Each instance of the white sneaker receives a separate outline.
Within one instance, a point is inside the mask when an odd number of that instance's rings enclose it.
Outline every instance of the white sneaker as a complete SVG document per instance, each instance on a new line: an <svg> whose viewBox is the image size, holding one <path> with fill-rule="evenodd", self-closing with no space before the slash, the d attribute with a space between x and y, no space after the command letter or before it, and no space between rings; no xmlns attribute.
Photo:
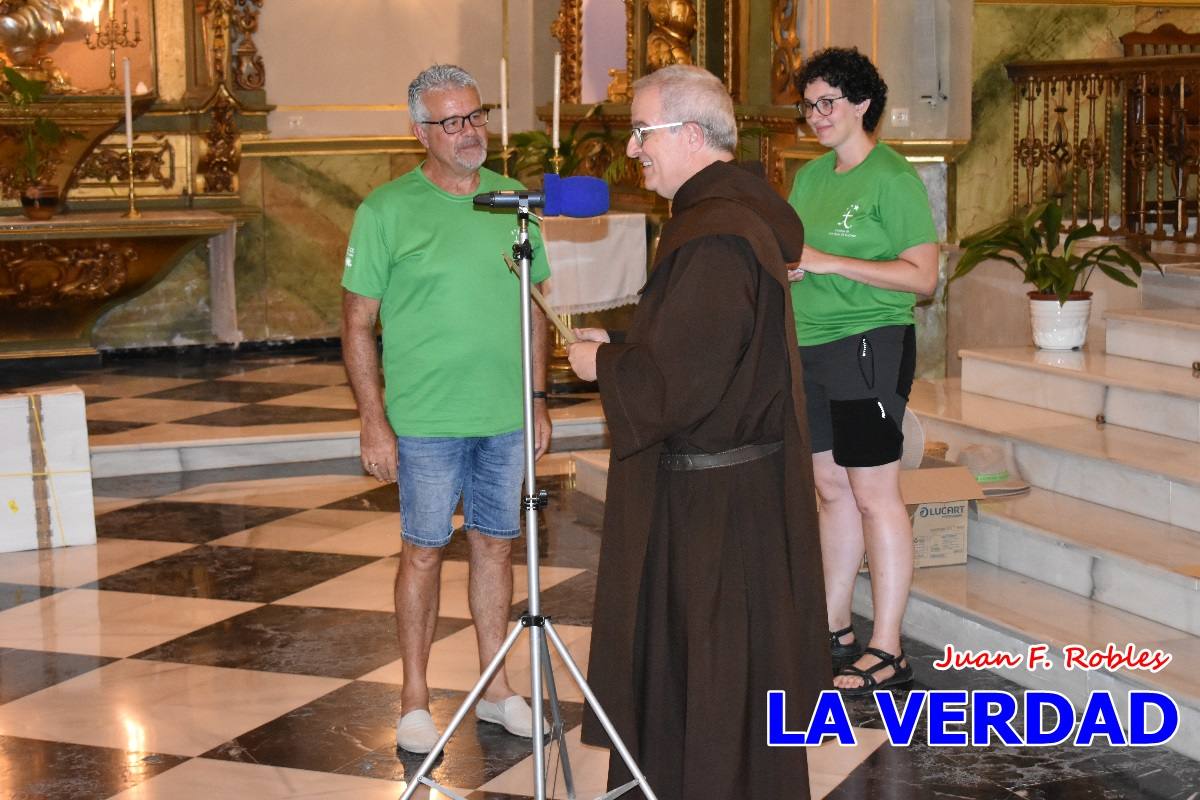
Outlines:
<svg viewBox="0 0 1200 800"><path fill-rule="evenodd" d="M428 710L421 709L404 714L397 723L397 745L402 749L409 752L420 754L426 754L433 750L441 735L437 729Z"/></svg>
<svg viewBox="0 0 1200 800"><path fill-rule="evenodd" d="M476 715L480 720L500 725L512 735L530 739L533 735L532 712L526 701L520 695L513 695L500 702L496 703L481 699L476 706ZM543 729L549 731L548 723Z"/></svg>

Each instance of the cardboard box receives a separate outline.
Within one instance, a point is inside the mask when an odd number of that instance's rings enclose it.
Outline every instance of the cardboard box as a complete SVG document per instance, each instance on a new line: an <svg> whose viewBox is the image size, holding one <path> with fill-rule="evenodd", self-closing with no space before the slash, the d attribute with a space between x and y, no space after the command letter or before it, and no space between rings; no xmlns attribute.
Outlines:
<svg viewBox="0 0 1200 800"><path fill-rule="evenodd" d="M966 468L926 457L920 469L900 471L901 493L907 507L912 525L914 546L914 566L918 568L962 564L967 561L967 533L970 501L984 498L981 487ZM869 569L864 555L862 571Z"/></svg>
<svg viewBox="0 0 1200 800"><path fill-rule="evenodd" d="M0 395L0 552L8 552L97 543L84 396L76 386L56 387L35 393Z"/></svg>
<svg viewBox="0 0 1200 800"><path fill-rule="evenodd" d="M912 524L915 553L914 567L940 566L965 563L967 559L967 537L969 500L984 498L982 489L968 470L960 466L946 466L924 465L919 470L902 470L900 478L902 496L907 506Z"/></svg>

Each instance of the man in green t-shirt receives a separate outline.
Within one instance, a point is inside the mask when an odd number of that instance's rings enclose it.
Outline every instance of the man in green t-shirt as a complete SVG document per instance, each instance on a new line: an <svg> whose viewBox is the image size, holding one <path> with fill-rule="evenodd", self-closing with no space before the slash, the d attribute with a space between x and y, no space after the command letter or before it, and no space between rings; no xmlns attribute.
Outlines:
<svg viewBox="0 0 1200 800"><path fill-rule="evenodd" d="M511 212L475 210L474 194L522 187L516 182L484 168L488 112L482 106L476 81L458 66L436 65L422 72L409 87L408 98L414 133L428 152L423 164L371 193L356 212L344 267L343 356L361 417L361 450L364 469L379 480L399 482L403 546L394 594L404 674L397 742L402 749L425 754L441 737L430 714L426 672L437 620L442 554L453 533L451 518L461 495L470 554L469 600L477 636L481 670L495 657L506 635L512 595L511 541L518 535L524 450L519 280L510 274L502 257L515 241L516 217ZM532 736L532 714L526 702L513 691L502 668L476 707L477 716L520 736ZM536 452L539 457L549 446L551 428L545 400L546 320L538 311L532 317ZM533 232L532 282L543 283L550 275L539 237ZM380 384L375 333L377 321L382 327L384 388Z"/></svg>

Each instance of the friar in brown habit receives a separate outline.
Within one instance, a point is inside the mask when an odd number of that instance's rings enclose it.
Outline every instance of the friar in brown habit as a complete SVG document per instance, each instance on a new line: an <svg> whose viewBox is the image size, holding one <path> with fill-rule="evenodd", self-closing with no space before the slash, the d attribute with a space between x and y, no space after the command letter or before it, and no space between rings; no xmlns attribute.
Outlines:
<svg viewBox="0 0 1200 800"><path fill-rule="evenodd" d="M664 228L652 270L629 331L621 340L602 329L583 329L568 355L580 378L598 380L612 445L588 679L617 730L660 800L801 800L810 796L804 749L766 746L768 690L787 690L787 729L805 730L819 691L832 685L815 498L786 262L799 261L804 232L796 214L759 175L732 163L737 133L731 100L717 77L698 67L671 66L637 81L631 110L634 128L626 153L642 165L646 187L673 201L673 216ZM585 742L608 745L598 720L589 714L584 727ZM610 789L630 779L615 750L610 757Z"/></svg>

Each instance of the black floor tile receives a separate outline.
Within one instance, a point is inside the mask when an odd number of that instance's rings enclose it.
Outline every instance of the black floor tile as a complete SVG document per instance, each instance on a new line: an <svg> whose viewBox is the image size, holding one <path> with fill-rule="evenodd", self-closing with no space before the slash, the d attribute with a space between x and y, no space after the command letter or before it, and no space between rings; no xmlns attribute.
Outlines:
<svg viewBox="0 0 1200 800"><path fill-rule="evenodd" d="M12 649L0 649L0 705L64 681L109 663L115 659L97 656Z"/></svg>
<svg viewBox="0 0 1200 800"><path fill-rule="evenodd" d="M417 770L425 757L396 750L395 726L400 714L400 686L369 682L353 682L209 752L205 757L398 780ZM513 737L498 726L478 721L470 710L430 776L445 786L475 787L493 779L531 754L531 740ZM467 694L434 689L431 693L431 714L439 727L447 724ZM563 704L563 715L570 728L579 724L583 708L578 704Z"/></svg>
<svg viewBox="0 0 1200 800"><path fill-rule="evenodd" d="M178 420L175 424L182 424L224 427L242 427L260 425L291 424L352 420L358 418L357 410L349 409L251 404Z"/></svg>
<svg viewBox="0 0 1200 800"><path fill-rule="evenodd" d="M584 572L541 591L541 612L558 625L592 626L593 612L596 585L594 572ZM528 602L523 600L513 604L510 619L515 622L528 609Z"/></svg>
<svg viewBox="0 0 1200 800"><path fill-rule="evenodd" d="M121 365L113 370L113 374L142 377L157 377L202 380L212 380L243 373L251 369L258 369L257 365L248 367L238 362L227 359L210 361L157 360Z"/></svg>
<svg viewBox="0 0 1200 800"><path fill-rule="evenodd" d="M180 756L127 752L122 750L4 736L0 736L0 787L8 787L12 793L5 792L3 796L17 800L79 800L110 797L188 760Z"/></svg>
<svg viewBox="0 0 1200 800"><path fill-rule="evenodd" d="M10 608L48 596L60 590L54 587L38 586L7 583L0 583L0 611Z"/></svg>
<svg viewBox="0 0 1200 800"><path fill-rule="evenodd" d="M141 422L87 419L86 424L89 435L96 436L114 434L146 427L154 423Z"/></svg>
<svg viewBox="0 0 1200 800"><path fill-rule="evenodd" d="M87 586L107 590L257 602L272 602L365 565L378 559L367 557L277 550L271 549L203 546L148 563L102 579Z"/></svg>
<svg viewBox="0 0 1200 800"><path fill-rule="evenodd" d="M387 483L366 491L323 506L322 509L369 511L379 511L391 513L399 513L399 492L395 483Z"/></svg>
<svg viewBox="0 0 1200 800"><path fill-rule="evenodd" d="M138 658L202 665L351 679L357 678L400 658L394 614L385 612L271 605L259 608L199 630L140 654ZM441 618L435 634L435 641L469 626L471 621Z"/></svg>
<svg viewBox="0 0 1200 800"><path fill-rule="evenodd" d="M286 396L317 388L312 384L260 382L255 381L211 380L187 385L142 395L148 398L161 399L255 403Z"/></svg>
<svg viewBox="0 0 1200 800"><path fill-rule="evenodd" d="M199 544L299 513L299 509L263 506L165 501L151 501L106 513L97 517L97 535L101 537L179 542Z"/></svg>

